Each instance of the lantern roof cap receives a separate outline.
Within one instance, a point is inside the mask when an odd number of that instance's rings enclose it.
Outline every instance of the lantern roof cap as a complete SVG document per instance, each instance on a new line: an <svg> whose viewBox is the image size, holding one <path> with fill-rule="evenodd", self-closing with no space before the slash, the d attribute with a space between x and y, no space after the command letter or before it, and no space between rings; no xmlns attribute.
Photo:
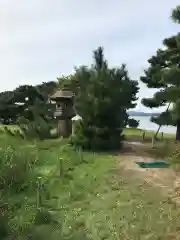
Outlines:
<svg viewBox="0 0 180 240"><path fill-rule="evenodd" d="M53 94L50 98L53 100L62 99L72 99L74 96L73 92L68 90L62 90L64 89L60 90L59 90Z"/></svg>

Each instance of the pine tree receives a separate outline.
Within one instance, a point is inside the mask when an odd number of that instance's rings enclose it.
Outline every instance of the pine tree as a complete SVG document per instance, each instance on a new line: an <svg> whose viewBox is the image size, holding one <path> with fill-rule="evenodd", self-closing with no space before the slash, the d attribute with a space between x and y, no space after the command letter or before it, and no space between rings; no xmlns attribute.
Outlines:
<svg viewBox="0 0 180 240"><path fill-rule="evenodd" d="M159 117L153 117L152 121L160 125L172 125L177 126L176 140L180 140L180 32L177 35L164 39L163 44L165 48L164 50L159 49L156 53L156 55L151 57L148 61L149 65L148 69L144 71L145 75L140 78L142 82L146 84L150 88L157 88L158 90L152 98L146 98L141 101L146 106L152 108L166 106L171 104L172 107L168 107L166 111L162 112ZM172 15L172 19L180 25L180 7L178 6L173 10Z"/></svg>
<svg viewBox="0 0 180 240"><path fill-rule="evenodd" d="M75 135L73 138L73 143L87 149L96 150L108 150L119 149L123 138L122 132L127 123L128 116L126 112L127 108L132 108L136 105L132 102L136 100L136 94L138 90L138 83L129 79L128 73L124 64L118 69L112 69L108 67L108 63L104 58L103 50L100 46L94 53L94 64L90 67L92 68L82 67L75 71L81 82L81 88L80 93L77 97L77 106L78 112L83 119L76 128Z"/></svg>

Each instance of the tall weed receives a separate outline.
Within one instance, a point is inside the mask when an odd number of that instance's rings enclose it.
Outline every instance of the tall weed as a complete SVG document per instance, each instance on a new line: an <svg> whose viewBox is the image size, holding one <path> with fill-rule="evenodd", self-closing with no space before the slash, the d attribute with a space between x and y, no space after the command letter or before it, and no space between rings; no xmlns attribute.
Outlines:
<svg viewBox="0 0 180 240"><path fill-rule="evenodd" d="M33 171L33 169L36 164L38 160L37 155L36 157L36 152L33 151L33 149L23 148L25 149L14 148L13 146L10 146L0 149L0 190L5 192L8 191L12 191L17 193L27 187L32 177Z"/></svg>

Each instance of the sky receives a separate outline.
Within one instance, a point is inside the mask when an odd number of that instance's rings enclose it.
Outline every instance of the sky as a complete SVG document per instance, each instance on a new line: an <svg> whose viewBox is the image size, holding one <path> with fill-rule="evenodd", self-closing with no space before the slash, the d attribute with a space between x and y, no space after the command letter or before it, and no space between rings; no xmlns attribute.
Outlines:
<svg viewBox="0 0 180 240"><path fill-rule="evenodd" d="M0 87L0 91L11 90L22 84L38 84L44 81L53 81L59 76L72 73L75 66L88 65L92 64L92 51L99 46L103 46L106 59L108 60L110 66L117 67L126 62L131 78L137 80L143 74L143 70L148 66L147 61L150 56L155 53L157 49L162 47L162 42L163 38L176 34L179 30L179 26L173 23L170 17L172 9L179 4L178 0L167 1L163 0L152 1L146 0L85 0L18 0L0 0ZM147 87L140 82L139 101L138 99L137 109L143 111L151 111L140 104L142 97L151 97L154 91L146 88Z"/></svg>

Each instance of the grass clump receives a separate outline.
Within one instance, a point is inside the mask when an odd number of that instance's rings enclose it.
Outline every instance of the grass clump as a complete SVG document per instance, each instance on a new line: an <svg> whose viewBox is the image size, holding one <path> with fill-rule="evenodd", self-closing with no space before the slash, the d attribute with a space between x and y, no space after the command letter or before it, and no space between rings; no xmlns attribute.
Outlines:
<svg viewBox="0 0 180 240"><path fill-rule="evenodd" d="M42 208L38 209L38 210L35 217L34 224L37 225L47 225L53 223L54 221L52 214L48 211L44 209L40 209Z"/></svg>
<svg viewBox="0 0 180 240"><path fill-rule="evenodd" d="M0 206L1 210L0 223L0 239L7 237L9 234L9 226L7 217L3 216L2 213L2 206Z"/></svg>
<svg viewBox="0 0 180 240"><path fill-rule="evenodd" d="M30 182L32 178L33 170L38 160L34 151L30 151L26 149L21 149L21 150L13 148L13 146L9 146L2 149L0 149L0 189L4 191L18 192L23 190Z"/></svg>

